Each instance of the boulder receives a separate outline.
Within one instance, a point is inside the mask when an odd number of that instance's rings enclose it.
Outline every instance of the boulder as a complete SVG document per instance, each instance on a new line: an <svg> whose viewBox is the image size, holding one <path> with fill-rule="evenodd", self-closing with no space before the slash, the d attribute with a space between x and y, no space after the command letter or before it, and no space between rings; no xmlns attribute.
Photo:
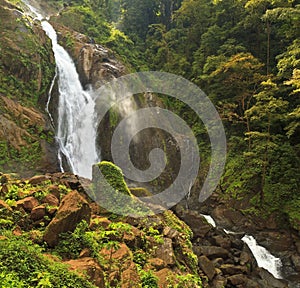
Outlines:
<svg viewBox="0 0 300 288"><path fill-rule="evenodd" d="M70 260L66 262L65 263L69 265L69 269L77 271L80 274L85 277L97 287L104 288L105 286L105 281L103 272L99 265L93 258L87 257L86 258L82 258L74 260Z"/></svg>
<svg viewBox="0 0 300 288"><path fill-rule="evenodd" d="M157 271L163 269L164 267L165 269L167 265L166 264L162 259L158 258L150 258L149 260L148 258L148 263L146 265L145 270L146 268L146 267L152 270L153 269Z"/></svg>
<svg viewBox="0 0 300 288"><path fill-rule="evenodd" d="M257 268L256 271L258 275L261 280L259 282L262 286L263 287L282 288L287 288L288 286L286 282L286 281L278 279L275 278L271 273L266 270L262 268Z"/></svg>
<svg viewBox="0 0 300 288"><path fill-rule="evenodd" d="M50 177L46 175L38 175L34 176L28 180L28 183L32 185L35 185L40 184L50 179Z"/></svg>
<svg viewBox="0 0 300 288"><path fill-rule="evenodd" d="M214 265L205 255L199 257L199 265L202 271L203 271L210 281L213 279L216 273L216 271Z"/></svg>
<svg viewBox="0 0 300 288"><path fill-rule="evenodd" d="M22 199L17 201L16 203L17 209L19 208L23 208L25 211L30 212L35 207L39 205L39 201L35 198L32 196Z"/></svg>
<svg viewBox="0 0 300 288"><path fill-rule="evenodd" d="M43 219L46 214L46 210L44 206L42 205L40 205L36 207L31 210L31 212L30 216L31 220L36 221Z"/></svg>
<svg viewBox="0 0 300 288"><path fill-rule="evenodd" d="M220 268L223 273L224 274L228 275L243 274L247 273L247 271L248 269L244 266L228 264L224 264L220 266Z"/></svg>
<svg viewBox="0 0 300 288"><path fill-rule="evenodd" d="M51 194L46 195L41 201L43 203L47 204L51 206L59 206L59 200L55 195L50 193Z"/></svg>
<svg viewBox="0 0 300 288"><path fill-rule="evenodd" d="M155 251L155 256L158 258L162 259L166 264L170 265L174 265L175 263L175 257L173 248L172 244L172 240L168 238L164 238L164 243L160 245L159 244L157 248Z"/></svg>
<svg viewBox="0 0 300 288"><path fill-rule="evenodd" d="M227 238L225 235L225 237L221 235L218 235L213 237L214 240L216 245L226 249L230 249L231 247L231 241L228 236Z"/></svg>
<svg viewBox="0 0 300 288"><path fill-rule="evenodd" d="M101 255L104 256L105 259L108 260L112 257L112 259L119 261L124 261L128 259L132 260L132 254L130 250L126 244L122 243L116 248L107 249L109 248L103 248L100 252Z"/></svg>
<svg viewBox="0 0 300 288"><path fill-rule="evenodd" d="M165 268L153 273L157 278L158 276L158 287L160 288L164 288L168 287L168 285L170 281L174 281L176 278L176 277L171 269L167 268Z"/></svg>
<svg viewBox="0 0 300 288"><path fill-rule="evenodd" d="M238 285L245 285L245 284L247 281L247 277L245 275L241 274L235 274L237 275L233 275L227 278L228 282L235 287ZM273 287L271 286L263 286L266 287ZM244 286L239 286L242 287L246 287Z"/></svg>
<svg viewBox="0 0 300 288"><path fill-rule="evenodd" d="M140 278L135 264L132 261L130 265L126 270L124 270L121 274L121 288L131 288L137 286L137 282L138 284L140 282Z"/></svg>
<svg viewBox="0 0 300 288"><path fill-rule="evenodd" d="M218 258L222 258L224 259L228 258L229 254L228 250L225 249L221 247L213 246L195 246L194 249L195 254L200 256L202 254L206 256L210 259Z"/></svg>
<svg viewBox="0 0 300 288"><path fill-rule="evenodd" d="M89 223L91 216L91 210L87 201L76 191L72 191L65 196L62 200L61 204L55 216L49 224L45 230L44 239L50 247L54 247L58 243L59 239L59 234L65 232L72 231L76 228L77 224L83 220Z"/></svg>
<svg viewBox="0 0 300 288"><path fill-rule="evenodd" d="M206 236L209 231L213 229L213 226L209 224L205 218L197 212L188 210L189 211L184 210L180 213L179 217L192 229L194 236L194 238L200 237L202 238Z"/></svg>

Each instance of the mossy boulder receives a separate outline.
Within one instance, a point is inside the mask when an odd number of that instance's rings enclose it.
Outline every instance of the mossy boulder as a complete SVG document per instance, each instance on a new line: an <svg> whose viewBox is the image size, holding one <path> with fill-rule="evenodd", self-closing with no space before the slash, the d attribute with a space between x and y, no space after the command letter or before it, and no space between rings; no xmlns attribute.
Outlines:
<svg viewBox="0 0 300 288"><path fill-rule="evenodd" d="M98 168L104 177L108 184L118 192L128 196L132 197L132 195L124 179L123 173L121 169L111 162L105 161L101 161L103 162L98 163L94 168L93 180L97 180L95 175L95 170Z"/></svg>
<svg viewBox="0 0 300 288"><path fill-rule="evenodd" d="M138 198L134 197L126 183L121 169L111 162L103 161L93 166L93 174L92 178L93 183L93 187L90 191L90 196L103 208L111 212L121 215L130 215L134 217L140 217L153 214L153 212L147 207L145 203L141 202Z"/></svg>

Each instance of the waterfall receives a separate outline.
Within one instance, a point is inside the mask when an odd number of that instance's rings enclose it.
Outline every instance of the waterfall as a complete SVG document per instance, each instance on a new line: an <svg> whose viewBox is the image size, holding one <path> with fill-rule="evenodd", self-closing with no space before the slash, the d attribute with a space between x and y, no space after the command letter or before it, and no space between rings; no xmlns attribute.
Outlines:
<svg viewBox="0 0 300 288"><path fill-rule="evenodd" d="M206 221L214 227L216 227L216 224L213 218L209 215L201 214L206 220Z"/></svg>
<svg viewBox="0 0 300 288"><path fill-rule="evenodd" d="M255 258L259 267L261 267L269 271L275 278L282 279L281 275L280 270L282 266L281 260L272 255L267 249L257 244L256 240L253 236L245 235L242 239L248 246Z"/></svg>
<svg viewBox="0 0 300 288"><path fill-rule="evenodd" d="M248 246L257 262L258 266L263 268L269 271L274 277L278 279L282 279L281 273L281 269L282 265L281 260L272 255L267 249L257 244L257 242L253 236L249 235L245 235L241 240L248 245ZM216 227L216 224L213 218L209 215L200 214L206 219L206 221L214 227ZM235 234L237 235L238 233L223 229L223 231L227 234Z"/></svg>
<svg viewBox="0 0 300 288"><path fill-rule="evenodd" d="M33 7L25 1L24 2L34 14L41 23L43 29L52 42L52 47L56 63L57 75L54 77L58 79L59 100L58 103L58 117L56 133L56 139L59 145L58 156L60 163L61 170L64 171L62 162L65 157L69 166L73 173L84 177L91 178L92 174L92 165L99 160L96 147L96 139L95 106L91 91L84 91L79 79L74 62L64 48L58 44L57 33L49 22L45 20L43 16ZM49 112L49 105L51 94L51 88L47 104L46 111Z"/></svg>

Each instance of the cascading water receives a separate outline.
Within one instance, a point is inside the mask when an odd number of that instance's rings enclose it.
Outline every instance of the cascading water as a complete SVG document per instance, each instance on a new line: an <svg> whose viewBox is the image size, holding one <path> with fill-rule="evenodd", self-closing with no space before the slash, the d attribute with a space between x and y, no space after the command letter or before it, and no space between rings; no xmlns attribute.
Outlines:
<svg viewBox="0 0 300 288"><path fill-rule="evenodd" d="M92 174L92 165L99 160L96 147L96 133L95 112L95 103L89 91L84 91L80 82L74 63L69 55L62 46L58 44L56 32L50 23L44 19L44 17L33 7L25 1L24 2L40 21L43 29L52 42L52 47L56 63L57 74L59 94L58 115L56 138L59 145L58 158L60 161L61 170L63 171L62 158L66 158L69 166L73 173L84 177L91 178ZM50 92L46 110L48 110L51 94Z"/></svg>
<svg viewBox="0 0 300 288"><path fill-rule="evenodd" d="M255 258L257 262L258 266L264 268L270 272L275 278L282 279L281 275L280 270L282 266L281 260L272 255L267 249L257 244L256 240L253 236L245 235L242 239L248 246Z"/></svg>
<svg viewBox="0 0 300 288"><path fill-rule="evenodd" d="M258 244L253 236L245 235L241 240L247 244L257 262L258 266L263 268L269 271L274 277L278 279L282 279L281 273L282 263L280 259L274 256L266 249ZM208 215L201 214L207 221L210 224L214 227L216 227L216 223L212 217ZM226 234L239 234L234 232L223 229Z"/></svg>

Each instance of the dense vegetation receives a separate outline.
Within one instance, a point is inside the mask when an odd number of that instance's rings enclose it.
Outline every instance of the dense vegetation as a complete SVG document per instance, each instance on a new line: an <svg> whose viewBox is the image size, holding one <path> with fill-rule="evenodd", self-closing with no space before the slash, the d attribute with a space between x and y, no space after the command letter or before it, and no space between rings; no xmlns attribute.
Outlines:
<svg viewBox="0 0 300 288"><path fill-rule="evenodd" d="M100 13L103 21L111 28L104 43L118 46L117 51L129 60L137 70L145 69L160 70L179 74L199 85L213 101L221 116L226 129L229 151L227 165L220 187L225 197L242 198L250 194L252 198L250 211L257 213L264 210L268 214L276 211L282 220L288 217L291 225L298 229L300 217L299 213L300 203L299 187L300 183L300 120L300 44L299 40L300 8L299 1L263 0L232 0L228 1L190 0L102 0L98 1L69 1L70 9L90 9L91 13ZM186 106L180 103L167 99L168 107L175 110L190 123L200 140L203 132ZM101 40L99 28L89 32L97 40ZM122 42L107 41L121 34Z"/></svg>

